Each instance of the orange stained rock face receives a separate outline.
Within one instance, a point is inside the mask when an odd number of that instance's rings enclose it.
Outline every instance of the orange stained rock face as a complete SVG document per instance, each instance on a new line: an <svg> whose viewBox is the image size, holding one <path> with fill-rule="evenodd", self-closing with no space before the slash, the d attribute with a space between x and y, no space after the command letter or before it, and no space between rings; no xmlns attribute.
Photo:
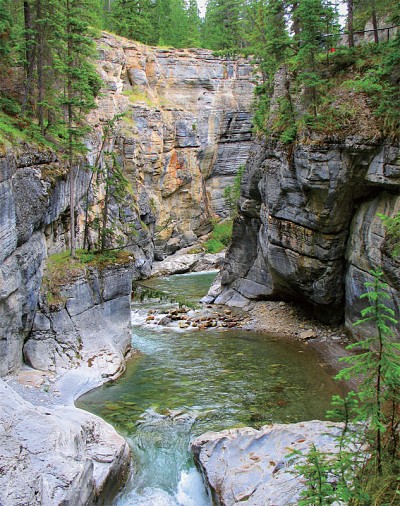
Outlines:
<svg viewBox="0 0 400 506"><path fill-rule="evenodd" d="M167 169L168 174L168 178L174 183L175 187L180 187L178 186L182 185L183 181L179 176L178 170L179 171L180 171L184 169L184 165L178 158L178 156L176 150L173 150L171 156Z"/></svg>

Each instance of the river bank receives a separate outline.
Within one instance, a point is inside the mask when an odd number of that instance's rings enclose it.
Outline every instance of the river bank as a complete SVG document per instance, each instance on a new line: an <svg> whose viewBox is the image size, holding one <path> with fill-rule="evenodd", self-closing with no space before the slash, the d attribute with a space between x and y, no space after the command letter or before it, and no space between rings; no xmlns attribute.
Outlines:
<svg viewBox="0 0 400 506"><path fill-rule="evenodd" d="M154 309L154 302L146 305L137 300L132 307L134 330L133 346L144 346L144 353L154 353L154 358L167 367L161 381L162 386L179 369L193 363L202 375L195 381L190 371L184 381L177 379L176 387L172 387L173 392L183 384L196 383L194 392L198 392L203 377L208 379L201 388L205 396L214 402L218 396L232 388L229 404L238 392L237 407L243 403L243 388L250 397L261 395L264 390L270 390L272 397L261 401L262 407L244 406L244 416L226 412L226 424L220 427L218 420L225 401L221 396L221 408L203 408L201 402L196 402L197 408L188 408L188 430L193 422L197 424L196 436L209 429L207 420L212 412L219 412L215 425L216 430L234 426L242 419L243 425L266 424L265 413L275 413L270 420L286 421L286 415L278 414L289 405L292 412L287 421L309 419L306 413L300 414L301 406L295 407L296 397L304 405L304 395L308 395L313 387L313 380L307 377L284 379L285 371L295 366L300 371L309 371L309 367L319 367L319 371L308 375L323 374L325 383L329 377L323 355L319 366L313 348L335 344L339 350L345 338L339 329L317 324L295 307L283 302L260 302L251 306L246 310L206 304L195 311L172 309ZM82 361L79 366L61 374L56 371L40 371L24 366L18 374L6 378L6 384L32 405L29 410L40 418L44 414L60 418L61 413L68 411L68 418L94 417L74 407L74 400L85 391L90 390L111 378L101 378L101 362L94 366L94 361ZM170 417L147 411L146 407L160 401L155 400L152 393L137 412L145 427L168 422ZM197 289L203 284L201 274L177 276L181 291L193 298L187 283L188 276ZM160 354L161 349L156 338L139 337L139 329L165 335L165 358ZM257 376L246 387L237 373L239 369L248 370L248 376L264 369L262 378ZM209 382L217 364L220 369L215 380L228 382L219 389L213 391ZM168 365L167 357L176 356L179 346L187 349L176 365ZM185 400L176 398L170 409L177 409L181 406L189 406ZM110 400L104 404L110 406L110 414L115 416L118 400ZM239 366L241 362L252 356L257 357L257 363ZM137 406L136 400L121 404L125 415L130 406ZM131 362L134 371L145 358L139 353L138 359ZM149 386L154 373L153 364L144 383ZM95 416L91 425L110 426ZM315 398L306 402L307 407L313 401L316 407L321 401L315 392ZM282 344L289 354L285 359L278 351ZM300 342L298 347L283 344L291 340ZM172 278L160 278L158 282L169 283ZM132 414L125 418L128 425L132 424ZM104 416L119 430L119 424ZM139 391L140 380L139 384L129 390ZM107 441L103 441L101 448L107 448ZM118 436L120 443L126 447L124 440ZM310 416L323 416L323 410L319 413ZM207 283L211 282L210 274L207 274ZM183 469L179 476L187 477ZM213 355L217 361L208 362ZM124 453L125 463L130 457ZM117 387L113 384L113 396ZM269 356L277 352L274 359ZM186 452L186 443L182 452Z"/></svg>

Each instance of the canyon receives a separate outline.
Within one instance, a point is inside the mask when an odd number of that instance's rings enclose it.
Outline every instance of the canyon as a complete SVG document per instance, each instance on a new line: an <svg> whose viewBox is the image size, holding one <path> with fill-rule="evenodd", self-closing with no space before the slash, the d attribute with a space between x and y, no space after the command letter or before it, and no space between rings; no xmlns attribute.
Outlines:
<svg viewBox="0 0 400 506"><path fill-rule="evenodd" d="M87 143L89 165L102 164L102 146L113 150L128 181L129 191L122 202L111 199L108 206L119 231L107 247L117 247L122 241L129 254L125 262L110 262L104 267L87 267L63 276L62 281L49 277L48 257L69 249L69 227L70 175L61 156L48 148L24 143L3 148L0 158L0 373L1 378L0 457L6 465L0 479L2 504L108 503L129 472L131 457L127 444L108 423L73 407L74 399L85 391L117 377L124 372L131 348L130 297L132 280L149 276L154 258L161 259L183 247L192 245L211 230L215 215L226 216L223 194L224 188L231 183L240 165L245 163L251 144L252 67L249 61L214 57L210 51L151 48L104 33L98 41L99 54L98 69L105 83L96 108L88 118L92 127ZM104 185L94 189L93 174L81 165L75 175L76 233L79 248L86 237L88 246L94 248L97 232L84 226L104 204ZM120 119L112 135L106 139L107 126L117 115ZM39 448L44 429L47 443ZM29 484L21 489L21 479ZM23 448L22 462L19 449Z"/></svg>
<svg viewBox="0 0 400 506"><path fill-rule="evenodd" d="M12 489L2 486L0 498L4 504L52 504L70 500L99 500L112 495L115 476L127 475L130 459L127 445L108 424L71 406L77 395L123 373L130 350L130 292L132 280L149 277L154 260L161 260L196 244L211 231L215 220L230 217L223 191L232 184L240 166L245 166L232 240L221 271L220 286L214 287L208 301L245 307L253 300L267 299L295 301L309 308L311 316L331 323L345 320L348 331L357 337L353 324L359 317L365 281L371 281L370 269L382 268L389 283L390 305L399 317L400 266L387 249L384 226L377 213L393 215L400 209L400 171L398 142L375 135L373 128L339 138L302 139L292 148L279 142L253 138L251 125L253 94L258 75L251 59L219 57L207 50L148 47L104 32L97 41L99 56L97 64L104 86L96 108L88 117L92 130L86 141L88 163L93 166L100 157L107 124L115 119L115 129L107 140L130 186L122 203L111 200L110 209L119 229L109 248L123 244L130 255L125 264L112 263L103 269L88 268L62 287L58 304L49 304L44 281L47 257L69 248L69 176L62 159L51 149L22 143L2 150L0 157L0 362L1 414L0 449L9 469L0 479L9 483L9 472L18 467L18 444L24 447L23 474L33 476L25 495L18 492L18 473L12 476ZM64 380L58 386L67 408L36 407L13 392L7 382L27 364L46 373L54 381L64 374ZM104 187L94 196L91 171L81 167L76 176L76 230L79 246L83 245L87 199L90 203L89 222L104 203ZM49 421L47 454L66 452L69 458L50 469L44 486L40 476L46 461L37 457L38 439L26 444L35 428L44 424ZM74 458L78 463L67 477L64 470ZM87 242L93 249L97 234L91 229ZM362 123L374 124L371 112ZM83 496L76 495L84 482Z"/></svg>

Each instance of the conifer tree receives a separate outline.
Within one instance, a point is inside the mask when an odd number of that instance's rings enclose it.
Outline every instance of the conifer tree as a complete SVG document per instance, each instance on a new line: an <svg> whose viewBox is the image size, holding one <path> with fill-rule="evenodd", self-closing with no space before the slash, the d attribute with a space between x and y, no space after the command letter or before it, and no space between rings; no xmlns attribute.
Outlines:
<svg viewBox="0 0 400 506"><path fill-rule="evenodd" d="M150 0L116 0L107 8L110 8L110 21L111 29L122 36L148 44L153 44L157 42L156 27L154 17L155 3Z"/></svg>
<svg viewBox="0 0 400 506"><path fill-rule="evenodd" d="M297 62L299 80L301 84L305 86L306 94L306 106L310 105L314 116L317 116L317 109L319 100L324 82L318 69L318 53L324 50L328 50L331 45L331 41L327 42L325 34L329 33L331 27L337 26L337 13L330 3L322 0L300 0L294 13L298 21L299 29L298 35L294 37L298 42L298 50L296 58Z"/></svg>
<svg viewBox="0 0 400 506"><path fill-rule="evenodd" d="M252 52L257 55L259 62L263 82L266 86L266 90L269 95L272 93L272 85L275 74L280 64L284 61L288 54L288 49L290 41L286 27L285 12L285 6L283 0L270 0L266 3L261 0L257 0L249 4L248 11L248 19L251 24L251 28L247 30L250 38Z"/></svg>
<svg viewBox="0 0 400 506"><path fill-rule="evenodd" d="M193 47L200 47L200 37L201 21L199 13L198 5L196 0L189 0L187 7L187 25L186 46Z"/></svg>
<svg viewBox="0 0 400 506"><path fill-rule="evenodd" d="M204 22L203 35L203 46L217 50L236 50L244 46L243 27L244 3L240 0L208 0Z"/></svg>
<svg viewBox="0 0 400 506"><path fill-rule="evenodd" d="M12 25L12 19L10 14L7 8L7 0L0 0L0 60L2 64L2 68L6 64L10 51L10 40Z"/></svg>
<svg viewBox="0 0 400 506"><path fill-rule="evenodd" d="M367 323L373 323L376 330L375 334L347 347L348 349L359 348L363 350L360 354L347 357L342 360L350 365L337 375L338 379L349 379L358 375L362 375L362 382L359 391L360 404L355 421L366 421L369 425L368 430L372 437L372 455L375 460L377 473L381 476L384 452L383 443L383 435L387 430L391 439L389 447L397 449L398 428L400 423L399 417L400 397L400 344L395 341L392 327L398 324L394 311L384 303L391 298L387 291L388 285L382 281L383 273L378 270L370 272L374 280L364 283L368 291L361 295L361 299L367 299L370 305L361 311L361 318L354 325L361 325ZM391 408L388 416L385 406L389 404Z"/></svg>
<svg viewBox="0 0 400 506"><path fill-rule="evenodd" d="M79 167L79 155L85 152L85 148L82 139L87 131L85 123L85 116L88 111L95 107L95 97L100 87L100 80L93 65L89 61L94 51L94 44L90 36L89 26L96 4L96 0L63 0L60 4L58 20L59 36L57 43L58 50L56 62L57 69L64 82L64 90L60 98L60 104L64 113L66 131L64 144L66 153L66 158L69 170L70 190L70 240L71 256L75 257L75 182Z"/></svg>

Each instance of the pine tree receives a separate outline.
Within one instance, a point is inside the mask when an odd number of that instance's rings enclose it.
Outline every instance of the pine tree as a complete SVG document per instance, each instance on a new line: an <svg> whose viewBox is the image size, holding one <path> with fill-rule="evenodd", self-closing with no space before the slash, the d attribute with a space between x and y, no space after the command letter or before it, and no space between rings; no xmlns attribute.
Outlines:
<svg viewBox="0 0 400 506"><path fill-rule="evenodd" d="M158 39L156 26L154 22L154 16L155 4L150 0L116 0L107 8L110 8L110 25L112 30L122 36L148 44L152 44L156 43Z"/></svg>
<svg viewBox="0 0 400 506"><path fill-rule="evenodd" d="M337 24L337 12L329 3L322 0L300 0L295 11L295 17L298 23L299 28L298 35L294 37L298 44L298 51L296 56L299 82L305 87L305 92L306 106L311 106L313 116L316 117L318 105L324 83L324 81L318 68L318 54L324 50L328 51L332 44L332 40L327 41L326 36Z"/></svg>
<svg viewBox="0 0 400 506"><path fill-rule="evenodd" d="M96 4L96 0L64 0L59 4L58 19L59 36L57 42L58 51L56 61L56 67L64 83L64 90L60 98L60 104L64 113L66 132L64 144L69 172L70 188L70 240L71 256L75 257L75 182L79 167L79 156L86 151L82 139L87 131L85 123L85 116L88 111L95 107L95 97L100 87L100 80L96 73L94 66L90 63L89 59L94 53L94 44L90 36L89 22L93 19L92 15Z"/></svg>
<svg viewBox="0 0 400 506"><path fill-rule="evenodd" d="M199 13L198 5L196 0L189 0L187 7L187 31L185 43L185 46L192 47L200 47L200 39L201 21Z"/></svg>
<svg viewBox="0 0 400 506"><path fill-rule="evenodd" d="M242 0L208 0L204 23L202 41L203 46L216 50L237 50L243 47L245 43L243 36L243 28L244 4Z"/></svg>
<svg viewBox="0 0 400 506"><path fill-rule="evenodd" d="M9 57L11 47L10 45L10 41L12 26L12 18L8 10L8 4L7 0L0 0L0 58L1 66L0 70L5 68Z"/></svg>
<svg viewBox="0 0 400 506"><path fill-rule="evenodd" d="M364 351L358 355L346 357L343 361L350 365L337 375L337 379L349 379L358 375L362 376L362 381L359 391L360 404L355 421L368 422L368 430L371 435L371 441L372 455L375 460L377 473L382 475L382 467L384 451L383 444L383 434L388 431L390 441L386 443L388 447L395 448L394 454L396 459L397 435L399 425L400 389L400 344L394 340L395 335L391 327L395 326L398 322L394 317L394 311L384 303L391 298L387 291L388 285L381 280L383 273L379 271L370 271L374 281L364 283L368 291L361 296L369 301L370 305L361 312L362 317L354 325L361 325L367 323L373 323L376 329L376 334L359 342L349 345L347 349L360 348ZM389 416L385 407L390 406Z"/></svg>
<svg viewBox="0 0 400 506"><path fill-rule="evenodd" d="M175 47L184 47L186 44L186 40L189 28L186 8L184 0L156 0L156 21L158 33L158 45L169 45Z"/></svg>

